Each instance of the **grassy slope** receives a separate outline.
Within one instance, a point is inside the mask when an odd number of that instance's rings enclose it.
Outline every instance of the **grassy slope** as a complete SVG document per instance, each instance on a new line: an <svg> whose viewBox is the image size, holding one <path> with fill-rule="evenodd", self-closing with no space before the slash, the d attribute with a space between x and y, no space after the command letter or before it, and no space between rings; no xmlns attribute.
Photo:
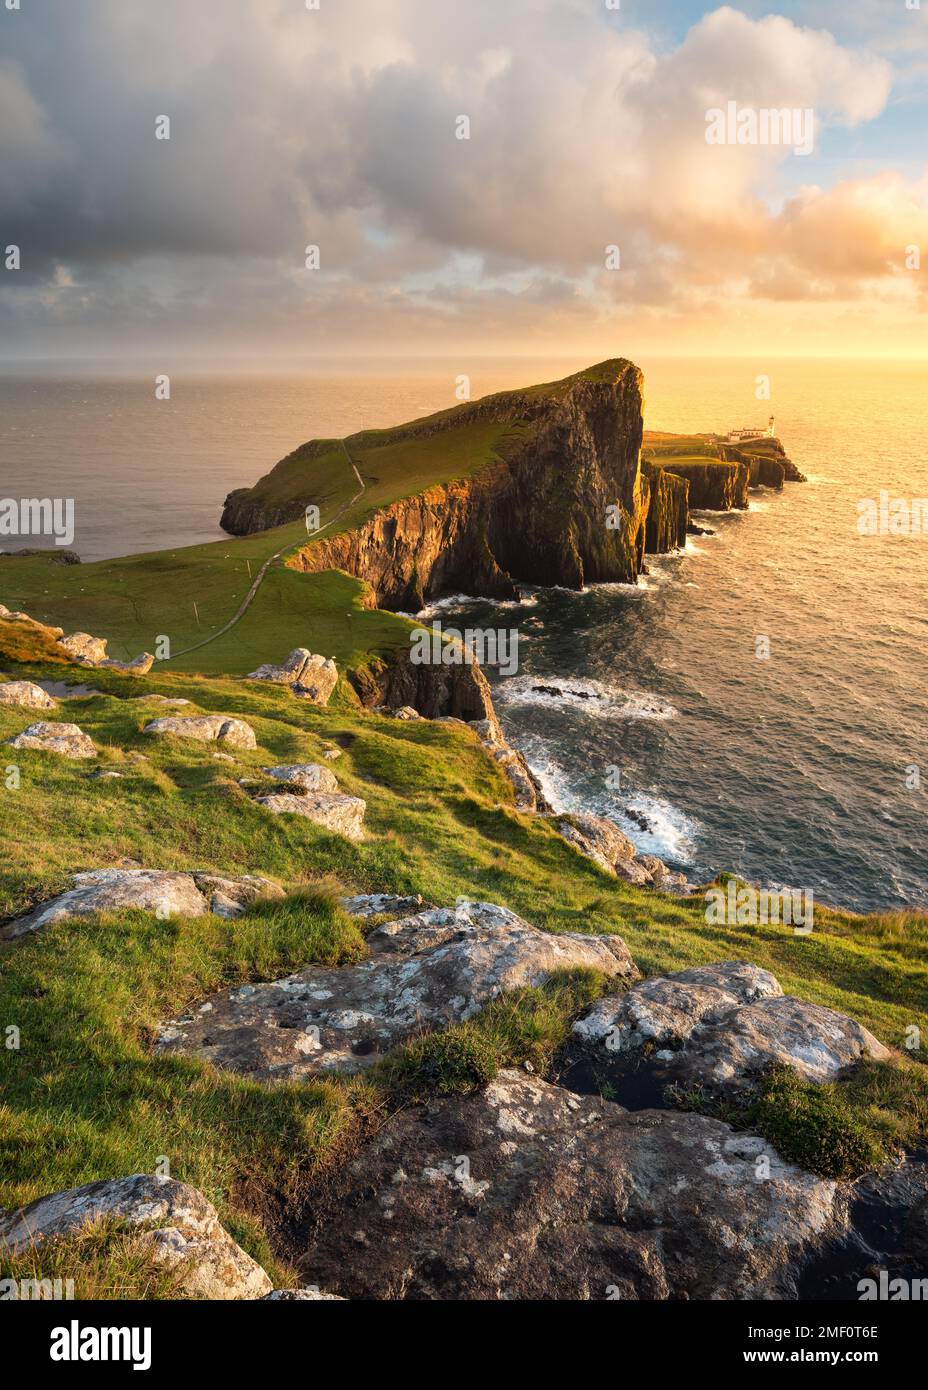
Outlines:
<svg viewBox="0 0 928 1390"><path fill-rule="evenodd" d="M541 820L514 811L511 788L468 730L435 723L403 723L344 707L319 710L294 701L283 690L168 674L140 681L100 671L92 679L105 693L61 706L101 748L99 764L125 773L121 780L89 781L89 766L30 751L7 754L20 769L21 787L4 790L5 853L0 874L0 914L12 913L66 885L70 871L133 860L151 866L265 873L292 891L287 903L255 908L234 926L213 918L161 922L141 914L63 924L0 948L0 1022L20 1028L21 1050L1 1052L0 1204L13 1206L42 1193L104 1176L152 1170L162 1154L170 1159L172 1176L195 1182L217 1203L234 1233L263 1260L280 1203L297 1206L309 1180L386 1100L389 1087L338 1082L269 1087L218 1074L196 1061L152 1057L148 1048L156 1022L230 981L277 976L310 961L350 961L364 950L358 930L333 904L333 889L415 891L444 904L462 895L502 902L546 929L620 932L646 974L737 956L770 967L791 993L847 1011L895 1047L913 1022L928 1036L925 920L914 914L866 918L822 912L811 938L774 927L708 926L699 907L616 882L578 855ZM263 763L317 758L333 740L345 750L334 766L343 788L367 799L369 838L358 847L296 818L270 818L250 801L236 778L259 775ZM140 726L159 710L117 698L148 691L191 698L197 708L245 715L258 733L259 749L236 753L236 765L215 762L207 745L149 739ZM517 1011L487 1026L498 1059L549 1051L568 1014L531 992ZM20 731L32 716L0 706L0 740ZM61 667L26 666L16 676L61 678Z"/></svg>
<svg viewBox="0 0 928 1390"><path fill-rule="evenodd" d="M67 924L0 948L0 1026L20 1028L21 1049L0 1051L0 1206L103 1176L153 1170L160 1156L169 1157L173 1176L196 1183L215 1201L233 1234L271 1268L269 1238L282 1203L297 1208L310 1180L387 1104L396 1081L419 1075L415 1046L368 1084L333 1082L270 1088L217 1073L197 1062L151 1057L150 1041L157 1022L230 981L274 977L307 962L349 962L363 951L363 938L333 902L342 890L417 891L442 904L464 895L502 902L546 929L620 932L646 975L736 956L772 968L790 993L849 1012L896 1048L913 1023L928 1037L925 916L914 913L861 918L820 909L811 938L775 927L708 926L700 908L612 880L566 845L543 820L515 812L511 788L470 733L454 726L386 720L337 702L324 712L295 701L284 691L228 679L303 643L350 666L405 642L405 620L359 607L360 585L342 574L303 575L275 566L247 617L226 637L140 681L106 672L74 673L105 694L62 706L58 717L77 721L98 743L101 764L125 773L121 780L91 782L88 766L29 751L7 755L20 768L20 789L3 789L5 852L0 865L0 915L11 914L67 885L71 871L130 860L154 867L265 873L291 890L286 904L254 909L234 926L211 918L163 923L139 914ZM306 543L300 523L248 538L71 568L39 558L0 560L0 601L66 627L107 635L113 656L133 656L164 631L180 649L230 618L263 560L285 545ZM486 1067L528 1057L543 1066L575 1007L599 985L577 981L519 995L449 1039L423 1048L444 1078L485 1074ZM334 767L344 789L367 799L369 838L357 847L294 818L270 818L253 805L236 780L272 761L312 760L333 740L345 750ZM411 448L370 430L348 441L369 491L337 525L355 524L375 506L482 465L507 439L438 435ZM152 742L140 730L160 710L119 698L153 691L190 698L196 708L241 714L257 729L260 747L224 765L198 744ZM136 1252L114 1254L106 1232L93 1236L87 1291L170 1291ZM705 436L647 435L646 448L666 457L712 458ZM0 741L19 731L35 716L0 706ZM332 508L357 488L343 454L344 482L328 480ZM15 676L62 678L61 666L16 666ZM16 623L9 654L24 658L25 628Z"/></svg>

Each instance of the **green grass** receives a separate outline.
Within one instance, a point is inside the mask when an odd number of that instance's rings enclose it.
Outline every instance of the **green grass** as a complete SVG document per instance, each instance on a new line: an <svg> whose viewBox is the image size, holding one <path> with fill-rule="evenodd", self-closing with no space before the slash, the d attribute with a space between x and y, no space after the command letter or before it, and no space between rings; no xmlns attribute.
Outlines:
<svg viewBox="0 0 928 1390"><path fill-rule="evenodd" d="M807 1082L788 1066L774 1065L762 1076L757 1094L741 1104L722 1102L692 1092L674 1098L683 1107L708 1113L769 1139L781 1158L831 1179L849 1179L879 1168L894 1159L928 1132L928 1068L906 1066L898 1061L880 1062L867 1060L840 1080L819 1085Z"/></svg>
<svg viewBox="0 0 928 1390"><path fill-rule="evenodd" d="M491 1002L472 1018L441 1033L426 1034L394 1050L375 1070L372 1080L403 1101L422 1099L433 1093L448 1094L469 1092L491 1081L501 1068L529 1065L533 1071L542 1073L549 1067L555 1052L569 1037L571 1023L615 983L595 970L556 971L541 987L517 989Z"/></svg>
<svg viewBox="0 0 928 1390"><path fill-rule="evenodd" d="M166 672L143 679L71 669L103 693L62 703L56 716L79 723L101 750L95 765L7 747L0 759L5 852L0 863L0 916L13 915L69 885L72 872L115 864L267 874L285 887L286 900L258 904L234 924L212 917L161 921L139 912L65 922L0 947L0 1031L19 1029L20 1047L0 1050L0 1205L16 1207L37 1196L101 1178L151 1171L166 1156L173 1176L203 1189L235 1236L282 1281L288 1278L280 1219L297 1217L312 1190L399 1097L466 1090L506 1066L529 1062L542 1074L577 1012L602 986L595 977L579 974L497 1000L464 1026L410 1042L364 1084L336 1080L268 1086L214 1070L197 1060L152 1055L156 1024L233 982L279 977L309 963L346 964L364 953L363 935L334 903L338 892L417 892L442 905L462 896L502 903L544 930L620 933L646 975L737 957L773 970L788 993L850 1013L891 1047L902 1048L913 1024L928 1039L928 930L924 913L898 913L861 917L820 908L812 936L796 937L788 927L709 925L700 904L664 897L611 878L568 846L545 819L516 812L512 789L469 729L426 721L400 722L344 704L318 710L277 687ZM271 817L253 803L238 778L261 779L263 764L317 759L334 744L343 751L332 767L343 789L367 800L367 839L355 845L298 817ZM257 733L258 749L235 752L235 763L215 762L209 745L143 735L142 725L164 709L125 698L153 692L189 698L191 708L245 717ZM879 1113L888 1153L895 1122L899 1139L920 1126L908 1067L900 1070L896 1093L882 1081L848 1099L853 1115L868 1127ZM163 1288L136 1249L104 1244L87 1264L88 1287ZM8 739L36 715L0 705L0 740ZM60 665L17 666L15 677L61 679ZM94 765L121 771L120 780L90 781Z"/></svg>

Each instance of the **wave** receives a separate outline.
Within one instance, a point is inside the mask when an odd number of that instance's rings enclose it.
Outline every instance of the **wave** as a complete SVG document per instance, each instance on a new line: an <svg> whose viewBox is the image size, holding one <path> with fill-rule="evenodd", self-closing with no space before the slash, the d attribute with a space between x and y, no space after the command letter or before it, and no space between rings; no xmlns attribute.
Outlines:
<svg viewBox="0 0 928 1390"><path fill-rule="evenodd" d="M452 595L433 601L414 614L405 614L401 615L424 621L450 611L455 611L475 607L496 607L506 609L530 608L538 605L538 595L534 592L530 592L517 599L506 600L462 594Z"/></svg>
<svg viewBox="0 0 928 1390"><path fill-rule="evenodd" d="M678 712L671 704L648 692L621 689L590 678L521 675L503 681L495 687L494 696L500 703L512 705L530 705L546 708L558 707L580 709L592 717L634 720L666 720L676 717Z"/></svg>
<svg viewBox="0 0 928 1390"><path fill-rule="evenodd" d="M554 812L591 812L609 819L625 833L640 853L654 854L668 862L683 866L692 865L698 825L680 809L664 799L642 792L622 797L619 792L614 799L584 795L572 789L571 775L547 741L537 736L519 738L511 733L513 743L517 743Z"/></svg>

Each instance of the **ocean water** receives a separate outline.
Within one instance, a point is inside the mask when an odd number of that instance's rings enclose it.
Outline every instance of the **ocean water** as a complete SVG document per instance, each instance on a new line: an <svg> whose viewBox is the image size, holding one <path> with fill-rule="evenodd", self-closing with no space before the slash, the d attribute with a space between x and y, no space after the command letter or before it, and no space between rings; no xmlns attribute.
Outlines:
<svg viewBox="0 0 928 1390"><path fill-rule="evenodd" d="M899 362L640 360L646 374L646 425L671 430L723 430L776 417L778 435L809 482L753 495L750 511L703 518L715 534L693 538L683 553L650 560L650 572L639 586L595 586L582 593L535 589L516 607L454 599L439 610L443 623L518 629L520 670L510 678L488 671L507 735L525 752L557 807L591 809L614 817L640 846L697 876L730 868L760 882L813 890L817 898L857 909L928 904L928 585L928 535L858 533L858 502L881 497L928 498L928 366ZM452 404L457 373L470 372L473 395L558 377L585 364L577 360L411 364L388 375L367 365L279 379L175 378L171 402L155 402L151 380L22 378L0 381L0 495L74 497L77 525L74 546L86 560L219 538L218 519L226 491L252 482L288 451L312 435L341 435L366 426L393 423ZM755 397L755 378L770 376L770 402Z"/></svg>

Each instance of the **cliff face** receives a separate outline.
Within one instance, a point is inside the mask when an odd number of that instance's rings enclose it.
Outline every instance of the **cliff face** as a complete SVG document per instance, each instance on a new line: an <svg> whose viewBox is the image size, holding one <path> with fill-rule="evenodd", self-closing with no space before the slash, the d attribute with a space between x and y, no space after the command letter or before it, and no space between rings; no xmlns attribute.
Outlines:
<svg viewBox="0 0 928 1390"><path fill-rule="evenodd" d="M510 427L505 455L469 480L438 485L388 506L356 530L305 547L288 563L307 571L338 568L363 578L371 585L377 605L413 611L436 597L461 591L505 598L516 596L515 581L579 588L597 581L634 581L642 568L651 486L638 467L642 429L641 373L631 363L616 360L590 376L569 379L556 394L502 398ZM679 534L679 525L669 515L680 510L679 492L659 483L653 490L668 511L654 535Z"/></svg>
<svg viewBox="0 0 928 1390"><path fill-rule="evenodd" d="M644 461L642 465L643 484L648 489L646 517L645 549L647 553L660 554L685 546L689 508L690 482L683 477Z"/></svg>
<svg viewBox="0 0 928 1390"><path fill-rule="evenodd" d="M694 509L721 510L745 509L749 506L750 466L745 460L721 461L708 460L702 461L671 462L666 465L668 471L689 482L689 508Z"/></svg>

